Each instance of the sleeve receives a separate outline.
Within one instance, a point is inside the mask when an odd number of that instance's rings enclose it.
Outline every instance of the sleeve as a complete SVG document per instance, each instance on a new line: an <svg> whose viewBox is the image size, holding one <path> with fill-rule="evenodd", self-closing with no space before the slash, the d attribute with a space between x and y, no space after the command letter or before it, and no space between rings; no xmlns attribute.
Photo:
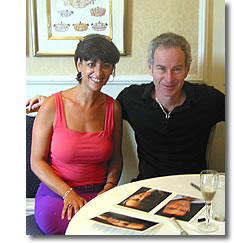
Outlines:
<svg viewBox="0 0 234 243"><path fill-rule="evenodd" d="M212 86L208 86L207 84L201 84L197 86L197 90L196 94L198 98L199 101L203 103L200 104L205 107L207 114L208 119L209 117L210 125L212 126L219 122L224 121L225 121L225 95L220 91Z"/></svg>

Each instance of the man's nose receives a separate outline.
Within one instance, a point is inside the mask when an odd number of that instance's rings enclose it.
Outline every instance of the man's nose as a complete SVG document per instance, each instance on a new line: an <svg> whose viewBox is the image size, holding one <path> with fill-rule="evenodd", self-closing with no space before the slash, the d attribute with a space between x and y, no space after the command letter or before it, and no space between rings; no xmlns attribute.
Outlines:
<svg viewBox="0 0 234 243"><path fill-rule="evenodd" d="M172 70L168 70L166 74L166 81L169 82L169 83L174 81L174 75Z"/></svg>

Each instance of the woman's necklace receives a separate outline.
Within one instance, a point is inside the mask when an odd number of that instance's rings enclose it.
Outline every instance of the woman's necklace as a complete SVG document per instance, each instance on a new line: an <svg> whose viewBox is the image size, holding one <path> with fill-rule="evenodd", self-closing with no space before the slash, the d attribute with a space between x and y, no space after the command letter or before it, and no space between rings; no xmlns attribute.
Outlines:
<svg viewBox="0 0 234 243"><path fill-rule="evenodd" d="M171 111L167 112L162 105L159 100L157 96L156 98L156 101L159 105L164 114L165 114L165 118L168 119L170 118L170 115L171 113L177 105L177 102L174 107Z"/></svg>

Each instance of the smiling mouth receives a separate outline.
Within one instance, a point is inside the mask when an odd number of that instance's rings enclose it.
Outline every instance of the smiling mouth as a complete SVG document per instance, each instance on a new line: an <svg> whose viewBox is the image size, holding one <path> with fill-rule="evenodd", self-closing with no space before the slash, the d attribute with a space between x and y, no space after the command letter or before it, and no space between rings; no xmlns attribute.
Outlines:
<svg viewBox="0 0 234 243"><path fill-rule="evenodd" d="M176 87L176 85L165 85L163 86L167 89L172 89Z"/></svg>
<svg viewBox="0 0 234 243"><path fill-rule="evenodd" d="M98 83L102 81L102 79L97 79L92 77L90 78L93 82Z"/></svg>

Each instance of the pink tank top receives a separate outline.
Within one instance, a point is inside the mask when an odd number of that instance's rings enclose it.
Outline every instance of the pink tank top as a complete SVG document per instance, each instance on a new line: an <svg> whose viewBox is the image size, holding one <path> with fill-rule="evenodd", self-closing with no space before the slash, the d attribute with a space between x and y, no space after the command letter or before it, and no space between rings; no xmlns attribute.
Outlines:
<svg viewBox="0 0 234 243"><path fill-rule="evenodd" d="M59 176L72 187L95 183L101 183L105 182L107 173L107 161L110 157L113 151L112 134L114 128L113 111L114 101L110 96L106 95L107 102L104 131L96 132L86 132L78 131L67 128L61 92L59 92L54 94L56 101L56 120L53 129L50 152L51 166L55 171L58 176Z"/></svg>

